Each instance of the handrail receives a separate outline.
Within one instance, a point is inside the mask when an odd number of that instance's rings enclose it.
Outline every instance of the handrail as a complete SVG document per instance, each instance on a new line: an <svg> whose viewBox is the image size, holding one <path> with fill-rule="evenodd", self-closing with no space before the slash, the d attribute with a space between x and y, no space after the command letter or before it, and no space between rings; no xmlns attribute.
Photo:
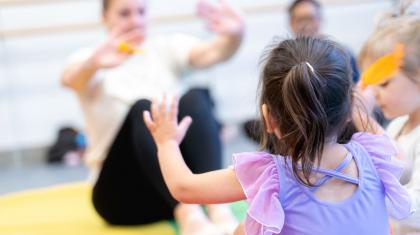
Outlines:
<svg viewBox="0 0 420 235"><path fill-rule="evenodd" d="M101 26L100 21L90 21L92 22L87 22L64 24L48 26L44 26L23 28L0 30L0 38L13 38L33 36L37 35L51 33L70 32L97 29ZM260 5L246 6L242 8L246 14L254 15L258 14L278 12L284 11L288 5L284 4L266 4L264 5ZM175 14L171 15L165 15L153 17L151 22L158 24L168 24L177 23L194 20L197 18L194 14ZM383 2L383 0L323 0L322 2L331 6L362 4ZM3 4L43 3L52 2L65 2L71 0L0 0L0 6Z"/></svg>
<svg viewBox="0 0 420 235"><path fill-rule="evenodd" d="M0 0L0 7L14 6L19 5L40 4L58 3L63 2L73 2L76 0ZM83 1L82 0L78 0L81 1ZM87 0L84 0L85 1Z"/></svg>

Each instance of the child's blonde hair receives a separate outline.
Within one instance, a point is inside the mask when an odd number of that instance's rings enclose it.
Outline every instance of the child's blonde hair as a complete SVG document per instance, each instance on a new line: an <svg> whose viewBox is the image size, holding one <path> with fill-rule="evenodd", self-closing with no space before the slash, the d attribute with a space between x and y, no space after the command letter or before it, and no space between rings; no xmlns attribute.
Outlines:
<svg viewBox="0 0 420 235"><path fill-rule="evenodd" d="M397 43L403 44L405 53L403 65L401 67L401 71L409 78L416 82L420 82L418 75L420 71L420 18L406 15L391 19L388 19L386 23L378 27L374 33L369 38L362 48L359 57L359 65L362 67L367 67L381 57L393 51Z"/></svg>

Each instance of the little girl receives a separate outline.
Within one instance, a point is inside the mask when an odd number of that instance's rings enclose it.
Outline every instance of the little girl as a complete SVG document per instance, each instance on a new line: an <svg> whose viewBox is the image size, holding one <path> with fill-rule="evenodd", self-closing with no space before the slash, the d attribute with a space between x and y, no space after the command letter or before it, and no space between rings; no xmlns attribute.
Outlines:
<svg viewBox="0 0 420 235"><path fill-rule="evenodd" d="M408 231L420 233L420 19L415 17L409 17L406 16L391 20L384 26L378 29L369 39L362 49L360 60L362 67L365 71L362 77L362 81L363 85L373 92L377 103L381 107L386 118L390 119L394 119L388 127L388 132L397 142L399 146L403 151L404 159L409 167L404 173L401 179L401 183L405 184L412 199L413 205L417 212L401 223L399 234L406 234Z"/></svg>
<svg viewBox="0 0 420 235"><path fill-rule="evenodd" d="M164 178L173 196L181 202L206 204L231 202L247 198L249 205L246 221L236 230L236 234L244 234L331 235L384 235L390 233L388 215L400 220L409 215L411 204L407 193L397 180L403 168L392 161L396 151L390 139L378 129L379 135L364 133L352 133L351 139L346 139L353 112L351 70L347 53L334 42L325 39L304 37L280 42L267 55L261 76L261 110L264 127L262 148L266 151L235 154L233 168L198 174L193 174L184 163L179 146L192 120L186 116L178 125L177 116L177 99L175 98L168 107L165 97L160 104L153 102L151 113L145 111L144 120L158 147L158 157Z"/></svg>

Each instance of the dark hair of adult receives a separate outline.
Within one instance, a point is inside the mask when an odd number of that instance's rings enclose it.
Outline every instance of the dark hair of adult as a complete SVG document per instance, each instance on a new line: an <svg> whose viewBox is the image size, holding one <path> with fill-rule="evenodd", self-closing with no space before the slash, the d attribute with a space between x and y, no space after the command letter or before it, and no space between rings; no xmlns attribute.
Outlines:
<svg viewBox="0 0 420 235"><path fill-rule="evenodd" d="M316 0L296 0L292 2L288 9L289 18L290 17L292 17L295 9L296 9L297 6L303 3L311 3L317 10L320 13L322 9L322 6L320 2Z"/></svg>

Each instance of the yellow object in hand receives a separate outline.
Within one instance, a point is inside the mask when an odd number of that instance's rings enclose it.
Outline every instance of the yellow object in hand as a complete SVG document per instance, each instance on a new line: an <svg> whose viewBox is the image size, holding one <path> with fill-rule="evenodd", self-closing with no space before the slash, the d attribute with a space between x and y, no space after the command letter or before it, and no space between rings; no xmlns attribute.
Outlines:
<svg viewBox="0 0 420 235"><path fill-rule="evenodd" d="M130 44L124 41L121 41L118 45L118 49L121 53L122 52L129 54L142 54L145 52L141 49L132 47Z"/></svg>
<svg viewBox="0 0 420 235"><path fill-rule="evenodd" d="M371 85L380 84L385 82L391 78L399 69L403 62L404 56L404 44L397 43L395 47L394 51L381 57L374 63L363 73L361 78L362 86L367 87L365 86Z"/></svg>

